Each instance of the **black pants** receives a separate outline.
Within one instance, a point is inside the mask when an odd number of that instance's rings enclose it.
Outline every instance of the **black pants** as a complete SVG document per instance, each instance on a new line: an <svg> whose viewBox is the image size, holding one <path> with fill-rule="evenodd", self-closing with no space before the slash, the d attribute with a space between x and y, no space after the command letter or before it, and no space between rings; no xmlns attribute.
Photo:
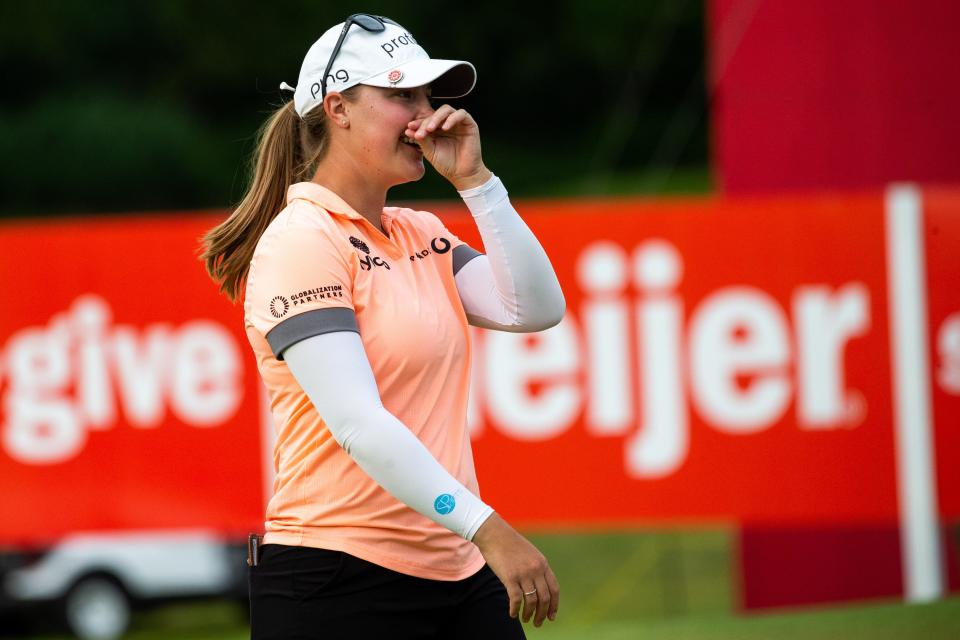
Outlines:
<svg viewBox="0 0 960 640"><path fill-rule="evenodd" d="M252 640L362 639L513 640L525 638L520 622L508 616L508 596L501 582L486 565L472 577L456 582L430 580L401 574L342 552L304 547L269 544L263 546L259 565L249 569Z"/></svg>

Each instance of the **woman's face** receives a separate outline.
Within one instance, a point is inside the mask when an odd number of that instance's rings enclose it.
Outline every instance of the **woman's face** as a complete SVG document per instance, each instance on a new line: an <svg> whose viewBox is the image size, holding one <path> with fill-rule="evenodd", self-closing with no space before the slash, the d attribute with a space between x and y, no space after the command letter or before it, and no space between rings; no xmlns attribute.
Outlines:
<svg viewBox="0 0 960 640"><path fill-rule="evenodd" d="M356 164L371 179L387 187L418 180L425 174L423 155L418 145L403 142L404 133L410 121L430 115L434 110L429 102L430 90L429 85L408 89L381 88L362 85L355 101L349 104L349 135L344 137Z"/></svg>

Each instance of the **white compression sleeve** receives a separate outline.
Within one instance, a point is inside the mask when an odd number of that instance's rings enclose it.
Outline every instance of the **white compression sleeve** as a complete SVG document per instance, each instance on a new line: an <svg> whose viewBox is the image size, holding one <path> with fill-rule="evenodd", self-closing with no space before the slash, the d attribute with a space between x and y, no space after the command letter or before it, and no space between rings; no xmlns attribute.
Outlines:
<svg viewBox="0 0 960 640"><path fill-rule="evenodd" d="M306 393L336 440L364 471L393 496L419 513L469 540L493 511L451 475L431 454L415 435L383 406L360 336L353 331L338 331L310 337L295 343L284 351L284 358L296 380ZM453 496L453 501L440 497L446 494Z"/></svg>
<svg viewBox="0 0 960 640"><path fill-rule="evenodd" d="M510 203L507 191L498 177L494 176L482 186L460 192L476 223L484 244L486 255L473 258L458 271L455 278L462 304L471 324L482 327L517 332L539 331L557 324L565 314L565 299L548 257L539 242Z"/></svg>

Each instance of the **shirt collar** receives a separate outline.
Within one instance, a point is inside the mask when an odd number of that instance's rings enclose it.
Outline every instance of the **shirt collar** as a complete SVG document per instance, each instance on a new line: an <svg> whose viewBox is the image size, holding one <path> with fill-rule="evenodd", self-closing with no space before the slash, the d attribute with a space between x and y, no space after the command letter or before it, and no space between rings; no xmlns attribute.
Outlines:
<svg viewBox="0 0 960 640"><path fill-rule="evenodd" d="M348 218L355 219L363 217L334 192L327 188L314 182L300 182L289 186L287 192L287 204L291 204L294 199L303 199L311 202L334 214L342 215Z"/></svg>
<svg viewBox="0 0 960 640"><path fill-rule="evenodd" d="M339 196L331 190L314 182L300 182L289 186L287 192L287 203L289 204L296 199L302 199L307 200L321 207L330 213L344 216L351 219L363 219L363 216L358 213ZM399 207L384 207L381 214L383 223L389 233L391 224L399 211Z"/></svg>

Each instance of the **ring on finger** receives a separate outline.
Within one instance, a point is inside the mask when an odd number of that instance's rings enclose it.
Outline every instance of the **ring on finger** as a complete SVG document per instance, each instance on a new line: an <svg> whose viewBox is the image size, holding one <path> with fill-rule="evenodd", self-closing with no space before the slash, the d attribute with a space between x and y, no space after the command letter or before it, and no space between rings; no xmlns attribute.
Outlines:
<svg viewBox="0 0 960 640"><path fill-rule="evenodd" d="M537 591L537 590L535 587L534 589L528 592L523 592L524 597L536 595Z"/></svg>

